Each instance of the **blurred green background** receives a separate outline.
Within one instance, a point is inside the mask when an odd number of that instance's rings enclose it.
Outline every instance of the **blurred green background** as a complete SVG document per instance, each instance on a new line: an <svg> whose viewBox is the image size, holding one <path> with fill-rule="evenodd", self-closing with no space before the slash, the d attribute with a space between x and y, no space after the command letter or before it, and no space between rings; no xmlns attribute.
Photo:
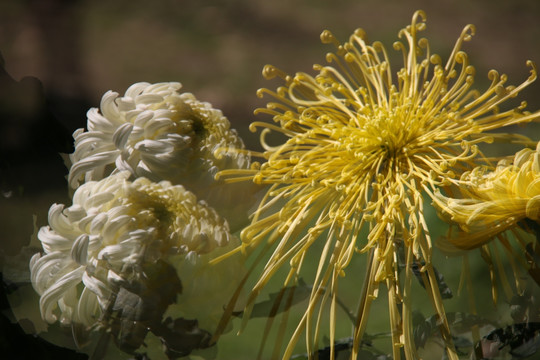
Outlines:
<svg viewBox="0 0 540 360"><path fill-rule="evenodd" d="M254 94L259 87L275 88L279 83L264 80L260 72L265 64L272 64L287 72L311 71L313 63L323 63L325 53L334 49L320 43L319 36L323 29L328 29L344 42L357 27L363 28L371 41L380 40L389 48L397 38L397 32L409 23L413 12L418 9L426 10L428 29L422 34L429 39L432 51L444 57L449 54L461 29L471 22L477 26L476 36L464 47L477 71L476 84L481 89L488 85L487 72L493 68L508 75L510 84L520 84L530 73L524 62L530 59L540 64L540 2L536 0L431 1L427 0L341 0L335 1L311 0L240 0L202 1L170 0L148 1L33 0L19 1L0 0L0 50L5 61L5 69L16 82L30 75L41 81L51 112L69 133L85 125L87 108L98 106L104 92L112 90L122 93L134 82L180 81L184 90L222 110L243 138L249 149L259 149L258 136L249 132L248 124L254 120L253 110L266 104ZM32 215L37 215L37 226L46 225L46 212L52 203L69 203L61 160L56 155L40 158L41 145L45 153L50 152L47 141L34 133L28 135L33 124L1 124L0 143L3 155L0 206L0 254L13 255L28 243L33 230ZM258 346L258 326L256 322L243 337L228 336L222 347L222 359L251 359ZM521 98L528 101L530 110L540 108L540 81L523 91ZM455 273L460 271L455 264L446 266L446 260L442 266ZM27 148L37 146L36 151L28 153ZM361 274L363 268L359 264L354 267ZM382 306L377 313L384 313L386 308ZM354 300L355 292L351 291L350 299ZM386 323L382 318L381 332Z"/></svg>

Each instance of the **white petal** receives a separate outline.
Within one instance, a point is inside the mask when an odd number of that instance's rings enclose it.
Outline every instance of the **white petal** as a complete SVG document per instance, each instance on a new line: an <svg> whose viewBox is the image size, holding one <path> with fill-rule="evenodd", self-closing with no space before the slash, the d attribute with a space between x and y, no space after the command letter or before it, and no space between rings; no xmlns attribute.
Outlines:
<svg viewBox="0 0 540 360"><path fill-rule="evenodd" d="M132 260L138 256L135 252L135 247L130 247L125 245L121 245L117 244L118 245L111 245L106 247L100 251L97 257L100 260L106 260L111 263L128 263L133 262Z"/></svg>
<svg viewBox="0 0 540 360"><path fill-rule="evenodd" d="M90 196L87 200L85 204L86 208L98 207L114 199L115 195L111 192L103 192Z"/></svg>
<svg viewBox="0 0 540 360"><path fill-rule="evenodd" d="M114 100L120 95L118 93L111 91L107 91L103 96L101 100L100 107L103 114L108 120L112 122L117 126L121 125L120 117L120 113Z"/></svg>
<svg viewBox="0 0 540 360"><path fill-rule="evenodd" d="M77 308L77 320L81 323L87 326L93 325L97 320L100 308L97 299L97 295L91 291L86 287L84 287Z"/></svg>
<svg viewBox="0 0 540 360"><path fill-rule="evenodd" d="M139 161L139 162L137 165L136 171L137 175L141 177L145 177L152 180L155 180L155 174L153 174L151 169L143 161Z"/></svg>
<svg viewBox="0 0 540 360"><path fill-rule="evenodd" d="M134 100L130 97L128 96L124 96L124 97L116 99L116 102L118 106L119 111L125 112L128 111L134 110L136 107Z"/></svg>
<svg viewBox="0 0 540 360"><path fill-rule="evenodd" d="M50 208L48 214L48 219L50 227L56 232L61 235L65 237L78 236L79 234L75 227L63 213L64 208L64 204L53 204Z"/></svg>
<svg viewBox="0 0 540 360"><path fill-rule="evenodd" d="M157 94L149 94L145 93L138 96L137 96L135 100L137 104L149 104L160 103L164 101L163 97Z"/></svg>
<svg viewBox="0 0 540 360"><path fill-rule="evenodd" d="M86 265L87 263L88 256L89 236L86 234L81 234L75 241L72 247L71 252L71 258L76 262L81 265Z"/></svg>
<svg viewBox="0 0 540 360"><path fill-rule="evenodd" d="M153 137L160 133L170 133L173 123L170 119L155 119L154 121L147 123L145 129L144 127L145 137Z"/></svg>
<svg viewBox="0 0 540 360"><path fill-rule="evenodd" d="M59 234L47 226L45 226L40 228L38 232L38 238L41 242L44 249L48 253L55 251L66 251L70 249L74 241Z"/></svg>
<svg viewBox="0 0 540 360"><path fill-rule="evenodd" d="M73 205L65 209L64 208L64 213L69 221L73 223L74 222L78 221L85 217L87 215L86 211L83 207L78 204L73 204Z"/></svg>
<svg viewBox="0 0 540 360"><path fill-rule="evenodd" d="M133 123L136 127L140 127L143 130L147 123L148 122L154 117L154 113L151 111L145 111L138 113Z"/></svg>
<svg viewBox="0 0 540 360"><path fill-rule="evenodd" d="M125 150L116 158L115 162L116 168L120 171L127 171L134 175L136 174L135 171L129 162L129 154Z"/></svg>
<svg viewBox="0 0 540 360"><path fill-rule="evenodd" d="M121 215L109 221L102 230L102 234L105 240L105 241L114 239L117 236L120 229L129 223L133 221L132 217L127 215Z"/></svg>
<svg viewBox="0 0 540 360"><path fill-rule="evenodd" d="M74 188L78 187L79 180L81 176L92 169L112 163L118 154L118 150L114 150L112 151L108 151L96 154L83 159L73 164L70 170L68 181L70 185Z"/></svg>
<svg viewBox="0 0 540 360"><path fill-rule="evenodd" d="M81 266L68 273L63 276L53 285L43 293L40 299L40 309L42 316L47 322L52 323L57 319L53 312L60 298L64 296L66 291L80 283L83 274L85 270L85 268Z"/></svg>
<svg viewBox="0 0 540 360"><path fill-rule="evenodd" d="M99 302L102 307L106 304L112 292L110 288L107 284L95 277L91 276L85 271L82 276L82 281L86 287L96 295Z"/></svg>
<svg viewBox="0 0 540 360"><path fill-rule="evenodd" d="M166 153L172 151L174 148L174 146L167 142L164 141L148 140L149 139L138 142L135 146L135 149L142 152L153 153L151 154L160 153Z"/></svg>
<svg viewBox="0 0 540 360"><path fill-rule="evenodd" d="M125 95L127 97L134 98L141 94L150 84L151 83L145 82L139 82L133 84L126 90Z"/></svg>
<svg viewBox="0 0 540 360"><path fill-rule="evenodd" d="M87 127L89 131L98 131L110 133L115 127L115 126L110 120L105 117L100 113L98 108L90 108L87 113L88 122L87 123Z"/></svg>
<svg viewBox="0 0 540 360"><path fill-rule="evenodd" d="M31 280L32 284L38 293L41 294L50 286L56 282L56 280L74 268L74 264L65 252L55 251L35 259L32 263L30 270L31 272Z"/></svg>
<svg viewBox="0 0 540 360"><path fill-rule="evenodd" d="M117 149L123 149L125 146L133 129L133 124L129 123L126 123L118 127L113 136L112 140Z"/></svg>

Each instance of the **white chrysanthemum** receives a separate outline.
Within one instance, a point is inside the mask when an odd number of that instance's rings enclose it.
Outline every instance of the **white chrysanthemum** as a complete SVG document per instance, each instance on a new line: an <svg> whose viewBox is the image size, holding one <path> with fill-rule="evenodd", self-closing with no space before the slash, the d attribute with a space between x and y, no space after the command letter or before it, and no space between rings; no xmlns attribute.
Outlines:
<svg viewBox="0 0 540 360"><path fill-rule="evenodd" d="M209 103L199 101L190 93L179 93L182 84L176 82L151 84L147 83L136 83L129 87L123 97L112 91L105 93L101 101L100 109L93 108L88 111L87 131L79 129L74 132L75 152L69 156L72 163L69 175L69 182L72 188L77 188L81 182L102 179L112 173L128 170L132 178L145 177L156 182L164 180L183 185L202 199L207 201L213 206L228 208L231 204L230 193L235 191L230 185L215 181L214 176L218 171L228 169L247 169L250 165L250 159L246 152L242 152L244 144L221 111L213 108Z"/></svg>
<svg viewBox="0 0 540 360"><path fill-rule="evenodd" d="M147 307L153 304L164 307L161 312L155 311L157 319L144 319L149 323L158 322L169 305L168 315L197 320L200 328L212 333L226 304L242 274L242 265L238 259L210 266L209 261L238 245L238 240L230 234L227 222L205 203L197 201L195 195L178 185L174 186L167 182L154 183L145 178L139 178L132 182L128 180L129 173L122 172L110 176L103 180L86 182L76 190L71 207L55 204L49 210L49 226L41 228L38 234L45 254L36 254L32 259L30 265L33 286L40 295L40 311L47 322L80 323L87 326L95 324L112 300L116 298L115 311L132 316L140 309L118 309L120 291L136 293L125 297L125 304L136 298L145 314L153 314ZM163 298L172 294L173 302ZM176 281L177 285L166 283ZM151 291L139 290L145 287ZM174 269L172 277L169 269Z"/></svg>

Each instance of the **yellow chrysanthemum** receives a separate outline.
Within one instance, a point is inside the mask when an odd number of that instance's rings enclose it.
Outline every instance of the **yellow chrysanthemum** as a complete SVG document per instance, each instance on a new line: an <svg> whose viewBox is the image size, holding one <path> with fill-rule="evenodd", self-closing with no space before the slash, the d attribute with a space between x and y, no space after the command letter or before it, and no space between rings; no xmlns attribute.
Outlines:
<svg viewBox="0 0 540 360"><path fill-rule="evenodd" d="M461 194L459 198L448 197L436 192L435 203L444 218L458 225L462 231L451 234L440 242L440 247L450 253L477 248L481 249L483 258L490 264L497 263L506 297L511 298L512 292L501 266L496 248L488 246L492 240L497 239L506 253L515 274L516 288L520 294L524 287L517 264L521 263L525 269L529 271L535 281L540 284L540 265L536 259L540 258L540 248L536 244L536 239L521 235L522 230L538 234L540 218L540 142L535 150L527 148L516 153L513 159L502 159L494 170L484 166L478 167L462 175L458 188ZM506 231L512 232L518 248L512 246ZM497 301L496 283L492 283L493 299ZM490 265L491 279L495 279L495 269Z"/></svg>
<svg viewBox="0 0 540 360"><path fill-rule="evenodd" d="M314 351L325 304L329 304L331 357L335 356L333 348L339 277L344 276L351 259L358 253L368 253L368 266L357 312L352 357L356 358L372 301L376 298L381 282L387 286L394 358L399 360L403 345L407 359L417 359L412 333L410 295L413 263L423 263L422 272L427 291L441 321L440 329L450 358L457 359L431 261L432 243L424 215L424 193L433 196L434 189L448 185L464 171L473 167L475 158L482 155L476 144L497 141L528 141L521 136L488 132L503 127L536 119L540 116L523 112L524 104L516 109L500 112L497 106L515 95L536 78L536 69L524 83L516 87L504 85L507 77L490 71L491 85L483 93L472 89L474 71L461 47L475 33L472 24L465 27L446 63L430 51L428 41L417 34L425 28L425 13L419 11L414 14L411 24L399 32L400 40L393 47L403 54L403 66L394 74L386 48L380 42L368 43L362 30L357 30L346 43L340 44L328 30L321 34L322 43L334 44L338 50L325 58L335 66L315 65L316 77L301 72L291 76L267 65L262 73L268 78L279 77L286 83L275 92L265 89L258 91L260 96L267 94L277 100L255 112L270 114L275 123L254 122L251 129L262 127L261 140L265 153L253 153L267 161L248 170L226 170L219 174L230 181L251 180L256 183L269 185L269 189L254 216L252 223L242 232L243 250L253 249L264 240L275 247L248 300L252 305L262 289L279 268L289 263L290 269L284 285L291 285L300 273L307 251L315 242L323 242L323 247L308 306L285 351L284 358L289 358L302 332L307 330L307 345L310 352ZM278 146L269 146L264 137L271 131L281 133L287 139ZM404 272L398 272L398 248L404 248L406 265ZM367 240L360 236L362 229L368 230ZM243 319L249 319L249 304Z"/></svg>
<svg viewBox="0 0 540 360"><path fill-rule="evenodd" d="M501 160L494 171L489 172L485 167L478 167L462 175L460 187L461 193L460 198L449 198L437 193L438 199L437 203L445 214L450 216L452 221L459 225L465 232L458 237L449 239L454 246L461 249L470 249L480 247L489 241L495 236L515 226L526 218L538 223L540 219L540 146L535 150L527 148L516 153L513 161Z"/></svg>

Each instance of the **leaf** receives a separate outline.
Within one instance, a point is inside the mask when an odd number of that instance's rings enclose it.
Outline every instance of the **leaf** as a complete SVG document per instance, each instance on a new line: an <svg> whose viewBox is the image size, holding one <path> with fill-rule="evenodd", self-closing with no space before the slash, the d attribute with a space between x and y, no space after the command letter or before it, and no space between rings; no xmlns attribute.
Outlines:
<svg viewBox="0 0 540 360"><path fill-rule="evenodd" d="M211 346L210 341L212 337L210 333L198 327L198 320L189 320L181 318L173 319L169 317L158 326L154 326L151 331L162 340L166 355L171 359L174 359L189 355L193 350L207 348Z"/></svg>
<svg viewBox="0 0 540 360"><path fill-rule="evenodd" d="M273 317L279 313L287 311L291 307L306 299L310 296L312 290L312 286L306 284L303 279L299 279L298 284L294 286L282 288L279 292L269 294L269 299L254 305L251 315L251 318L264 317ZM284 302L283 299L289 299L289 296L292 296L291 301ZM239 315L243 312L238 312L234 315Z"/></svg>
<svg viewBox="0 0 540 360"><path fill-rule="evenodd" d="M451 290L444 280L444 276L434 267L433 268L437 281L437 283L442 299L449 299L453 297L453 294ZM425 265L424 261L418 262L420 261L415 261L411 266L413 273L423 288L426 288L422 274L421 268Z"/></svg>
<svg viewBox="0 0 540 360"><path fill-rule="evenodd" d="M422 273L423 273L422 269L426 263L425 261L413 260L412 264L407 264L405 258L404 247L402 241L397 243L398 260L400 269L410 266L416 278L420 284L425 290L426 286ZM437 283L442 299L448 299L453 297L452 291L446 283L442 274L434 267L433 268L437 281Z"/></svg>
<svg viewBox="0 0 540 360"><path fill-rule="evenodd" d="M499 351L506 347L509 347L509 353L516 358L519 359L525 358L531 356L540 350L540 322L531 322L529 323L520 323L501 328L496 329L492 331L481 340L481 344L486 344L489 346L482 346L482 348L489 348L490 351L487 355L485 350L483 354L485 359L490 359L494 356L499 356Z"/></svg>
<svg viewBox="0 0 540 360"><path fill-rule="evenodd" d="M419 312L415 311L413 314L413 335L416 347L420 348L424 347L427 341L438 333L440 324L439 316L436 314L426 318ZM471 327L476 326L480 326L488 324L492 324L492 322L476 315L460 312L450 312L445 315L447 315L447 319L452 330L459 332L470 331ZM470 341L463 337L458 337L454 336L454 345L458 348L464 348L471 347L474 345Z"/></svg>

